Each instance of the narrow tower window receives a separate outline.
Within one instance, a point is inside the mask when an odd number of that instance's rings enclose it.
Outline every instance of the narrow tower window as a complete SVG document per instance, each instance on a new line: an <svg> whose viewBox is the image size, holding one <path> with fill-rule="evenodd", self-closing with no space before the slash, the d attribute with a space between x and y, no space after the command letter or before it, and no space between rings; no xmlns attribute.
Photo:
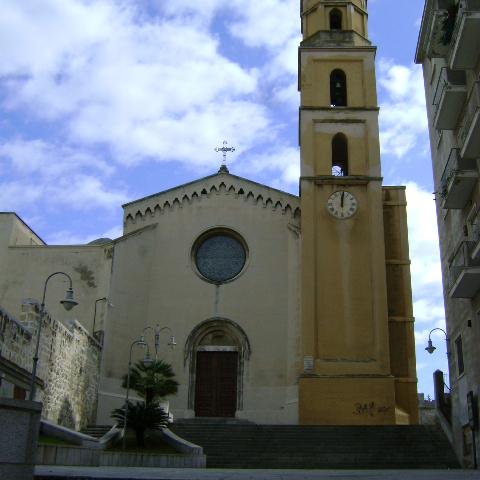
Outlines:
<svg viewBox="0 0 480 480"><path fill-rule="evenodd" d="M334 137L332 141L332 175L337 176L348 176L348 144L346 136L341 133L337 133Z"/></svg>
<svg viewBox="0 0 480 480"><path fill-rule="evenodd" d="M342 30L342 15L341 11L335 8L331 10L329 17L330 17L330 29L333 30Z"/></svg>
<svg viewBox="0 0 480 480"><path fill-rule="evenodd" d="M331 72L330 79L330 83L331 105L335 107L342 106L347 106L347 89L346 74L341 70L337 69Z"/></svg>

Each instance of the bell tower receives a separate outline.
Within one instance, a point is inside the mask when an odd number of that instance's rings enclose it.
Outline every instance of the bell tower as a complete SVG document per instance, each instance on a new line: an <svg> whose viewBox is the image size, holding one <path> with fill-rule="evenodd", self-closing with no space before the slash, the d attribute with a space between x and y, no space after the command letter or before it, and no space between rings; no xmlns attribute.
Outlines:
<svg viewBox="0 0 480 480"><path fill-rule="evenodd" d="M389 328L389 311L394 289L387 286L386 236L384 226L385 190L382 185L375 69L376 48L368 39L367 0L301 0L301 15L303 39L299 49L299 87L301 94L300 120L302 241L302 361L299 385L299 419L301 424L366 425L385 425L399 423L415 423L416 387L409 387L404 409L399 407L398 375L391 370L392 333ZM416 382L409 265L404 274L402 305L402 322L411 323L406 330L405 345L392 347L395 352L402 350L404 355L395 368L412 383ZM401 228L392 236L406 238L406 212ZM405 211L404 190L400 187L401 193L395 197ZM402 255L408 259L408 239Z"/></svg>

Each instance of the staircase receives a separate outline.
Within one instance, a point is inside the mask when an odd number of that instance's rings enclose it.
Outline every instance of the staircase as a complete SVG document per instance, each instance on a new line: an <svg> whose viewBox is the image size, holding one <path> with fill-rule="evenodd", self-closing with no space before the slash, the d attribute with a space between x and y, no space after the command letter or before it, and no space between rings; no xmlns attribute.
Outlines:
<svg viewBox="0 0 480 480"><path fill-rule="evenodd" d="M460 468L450 444L440 428L436 426L339 427L325 426L280 426L230 423L196 419L173 424L170 429L177 435L204 448L208 468L293 469L435 469Z"/></svg>
<svg viewBox="0 0 480 480"><path fill-rule="evenodd" d="M80 431L82 433L98 439L104 436L112 427L111 425L88 425L88 426Z"/></svg>

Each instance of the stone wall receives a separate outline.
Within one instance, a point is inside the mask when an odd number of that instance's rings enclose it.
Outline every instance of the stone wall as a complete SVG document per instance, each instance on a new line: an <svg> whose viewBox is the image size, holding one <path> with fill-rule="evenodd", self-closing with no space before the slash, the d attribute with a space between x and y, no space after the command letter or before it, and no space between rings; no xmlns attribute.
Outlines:
<svg viewBox="0 0 480 480"><path fill-rule="evenodd" d="M43 318L37 375L43 382L43 388L37 388L37 399L43 403L43 417L67 427L77 429L95 421L101 350L101 345L75 320L66 326L50 317L47 313ZM0 309L0 356L30 373L37 334L39 306L37 302L28 300L22 304L22 312L18 322Z"/></svg>
<svg viewBox="0 0 480 480"><path fill-rule="evenodd" d="M27 328L0 307L0 357L9 360L19 367L31 371L33 354L32 345L32 334Z"/></svg>

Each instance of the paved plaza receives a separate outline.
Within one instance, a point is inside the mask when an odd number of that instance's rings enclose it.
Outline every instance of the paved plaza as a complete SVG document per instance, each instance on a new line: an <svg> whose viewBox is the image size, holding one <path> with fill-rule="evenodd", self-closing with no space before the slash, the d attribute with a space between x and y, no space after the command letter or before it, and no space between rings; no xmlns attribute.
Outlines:
<svg viewBox="0 0 480 480"><path fill-rule="evenodd" d="M119 479L142 480L353 480L357 479L362 480L480 480L480 472L469 470L369 470L338 470L334 471L326 470L235 470L213 469L161 469L139 468L103 467L61 467L39 466L35 468L36 480L50 480L66 478L73 480Z"/></svg>

